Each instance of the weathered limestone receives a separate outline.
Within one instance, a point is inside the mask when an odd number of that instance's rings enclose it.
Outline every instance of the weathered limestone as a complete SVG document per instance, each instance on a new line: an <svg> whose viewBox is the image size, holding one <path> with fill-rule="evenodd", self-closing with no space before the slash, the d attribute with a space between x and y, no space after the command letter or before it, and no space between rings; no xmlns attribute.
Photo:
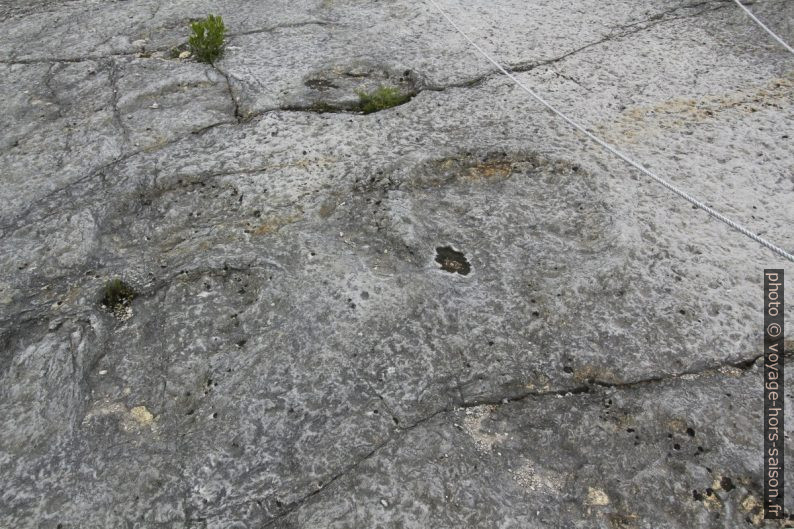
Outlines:
<svg viewBox="0 0 794 529"><path fill-rule="evenodd" d="M758 518L761 489L761 288L763 267L785 267L779 258L640 176L574 132L497 74L426 3L325 0L284 2L12 1L1 7L0 199L0 526L18 528L491 527L779 527ZM794 248L791 126L794 115L794 62L729 2L449 2L444 6L480 42L550 100L598 134L720 210L789 249ZM186 40L189 19L220 13L231 33L224 58L212 66L174 57ZM366 116L356 112L356 92L385 84L413 96L406 104ZM793 41L794 2L763 0L751 7ZM120 276L138 292L128 311L110 311L100 305L104 283ZM442 270L436 250L445 246L464 254L467 274Z"/></svg>

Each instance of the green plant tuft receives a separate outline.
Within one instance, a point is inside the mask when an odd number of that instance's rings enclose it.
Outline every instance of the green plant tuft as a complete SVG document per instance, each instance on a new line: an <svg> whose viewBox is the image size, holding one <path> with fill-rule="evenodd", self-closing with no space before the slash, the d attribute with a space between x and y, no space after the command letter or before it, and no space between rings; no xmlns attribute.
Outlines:
<svg viewBox="0 0 794 529"><path fill-rule="evenodd" d="M193 32L189 38L188 43L193 54L197 59L203 62L212 63L222 55L225 42L225 35L226 29L221 16L209 15L206 19L191 23L191 27Z"/></svg>
<svg viewBox="0 0 794 529"><path fill-rule="evenodd" d="M359 107L363 113L367 114L396 106L406 102L412 97L408 94L402 94L398 89L393 87L382 86L372 92L368 93L361 91L356 92L359 97Z"/></svg>
<svg viewBox="0 0 794 529"><path fill-rule="evenodd" d="M115 312L128 306L133 299L138 295L128 284L117 278L106 282L104 289L104 294L101 303L109 309Z"/></svg>

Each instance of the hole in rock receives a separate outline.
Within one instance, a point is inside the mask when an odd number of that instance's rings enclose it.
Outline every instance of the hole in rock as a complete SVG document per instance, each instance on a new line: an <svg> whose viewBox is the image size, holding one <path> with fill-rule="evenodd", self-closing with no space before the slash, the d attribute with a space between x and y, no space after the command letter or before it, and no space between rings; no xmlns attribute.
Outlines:
<svg viewBox="0 0 794 529"><path fill-rule="evenodd" d="M436 248L436 256L435 261L440 264L442 270L452 273L457 273L464 276L469 274L471 270L471 266L467 260L464 253L460 252L449 246Z"/></svg>

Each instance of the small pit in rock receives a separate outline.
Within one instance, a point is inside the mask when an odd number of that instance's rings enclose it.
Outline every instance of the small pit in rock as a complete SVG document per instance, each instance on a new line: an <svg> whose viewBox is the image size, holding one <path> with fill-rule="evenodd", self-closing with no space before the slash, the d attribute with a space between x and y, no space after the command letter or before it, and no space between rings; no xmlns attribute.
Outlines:
<svg viewBox="0 0 794 529"><path fill-rule="evenodd" d="M449 246L436 248L436 256L435 261L440 265L442 270L451 273L457 273L464 276L469 274L471 270L471 266L467 260L464 253L460 252Z"/></svg>
<svg viewBox="0 0 794 529"><path fill-rule="evenodd" d="M137 292L129 285L120 279L116 278L106 282L103 291L103 296L101 300L101 305L112 312L119 317L123 317L128 314L128 309L133 299L137 296Z"/></svg>

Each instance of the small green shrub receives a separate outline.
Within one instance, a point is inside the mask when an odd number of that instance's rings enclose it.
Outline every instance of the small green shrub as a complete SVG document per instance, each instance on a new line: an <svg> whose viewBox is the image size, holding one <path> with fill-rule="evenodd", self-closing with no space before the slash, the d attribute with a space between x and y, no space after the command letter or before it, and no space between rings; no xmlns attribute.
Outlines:
<svg viewBox="0 0 794 529"><path fill-rule="evenodd" d="M209 63L212 63L221 56L225 42L225 35L226 29L221 17L222 16L210 15L205 19L191 23L191 27L193 32L188 41L191 50L193 54L198 60Z"/></svg>
<svg viewBox="0 0 794 529"><path fill-rule="evenodd" d="M128 306L133 299L138 295L128 284L117 278L108 281L105 285L103 297L101 301L102 305L115 312Z"/></svg>
<svg viewBox="0 0 794 529"><path fill-rule="evenodd" d="M356 92L359 97L359 105L362 112L366 114L379 111L399 105L409 100L411 95L401 93L398 89L393 87L382 86L371 93L360 91Z"/></svg>

